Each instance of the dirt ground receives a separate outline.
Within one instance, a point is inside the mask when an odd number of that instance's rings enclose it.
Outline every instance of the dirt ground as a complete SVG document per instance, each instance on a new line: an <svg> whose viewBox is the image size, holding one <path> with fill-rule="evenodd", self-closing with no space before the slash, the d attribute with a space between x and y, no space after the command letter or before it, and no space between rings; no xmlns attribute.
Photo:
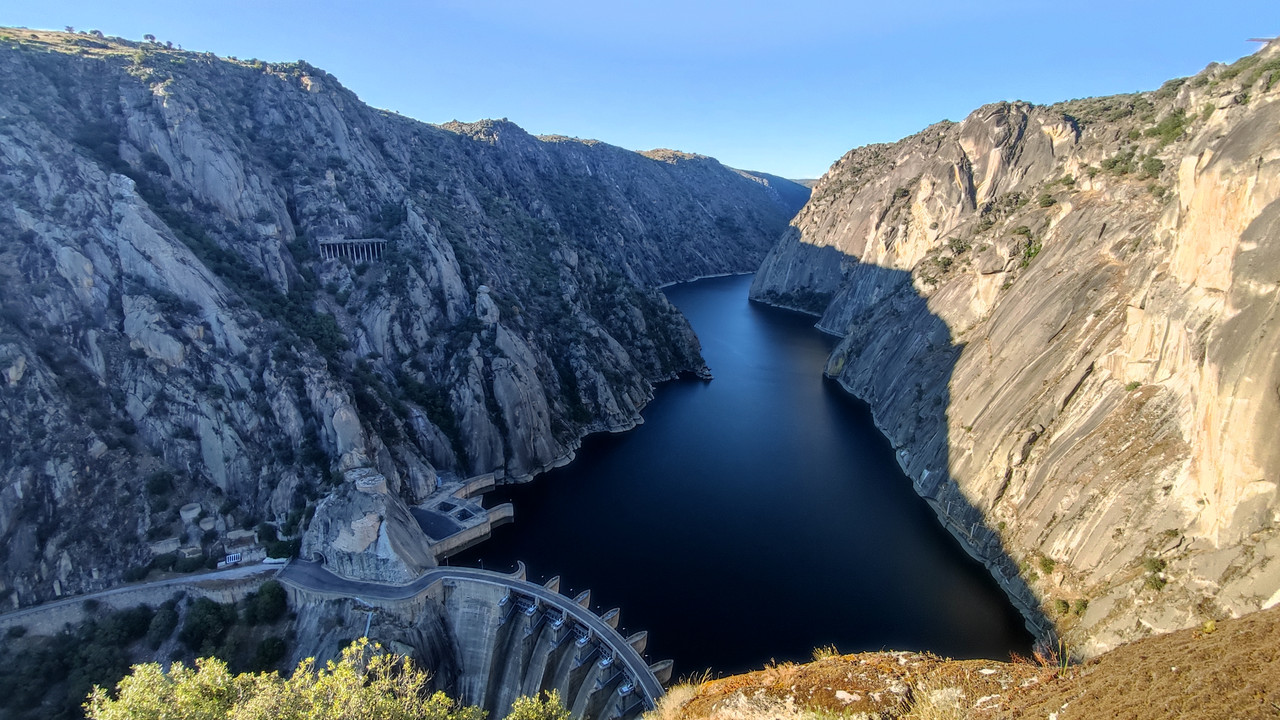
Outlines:
<svg viewBox="0 0 1280 720"><path fill-rule="evenodd" d="M809 664L777 664L756 672L715 680L695 681L673 688L649 720L831 720L835 718L1042 718L1049 720L1108 718L1280 718L1280 607L1209 627L1181 631L1132 643L1085 663L1063 667L1048 659L1041 662L952 661L921 653L871 653L826 656Z"/></svg>

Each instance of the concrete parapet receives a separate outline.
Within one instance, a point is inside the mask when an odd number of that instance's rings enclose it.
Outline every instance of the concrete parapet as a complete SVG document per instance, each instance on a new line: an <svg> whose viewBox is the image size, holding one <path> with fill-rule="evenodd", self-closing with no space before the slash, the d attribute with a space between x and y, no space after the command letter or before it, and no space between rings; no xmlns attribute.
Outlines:
<svg viewBox="0 0 1280 720"><path fill-rule="evenodd" d="M198 575L166 581L127 586L89 595L74 597L0 615L0 638L12 627L24 627L31 635L54 635L64 630L67 624L77 625L88 617L84 604L91 599L101 608L116 610L131 608L140 604L155 607L179 593L208 598L220 603L226 603L241 600L277 571L279 567L263 567L259 573L248 569L249 574L227 579Z"/></svg>
<svg viewBox="0 0 1280 720"><path fill-rule="evenodd" d="M183 522L189 524L195 521L202 511L202 507L200 503L190 503L180 507L180 516Z"/></svg>
<svg viewBox="0 0 1280 720"><path fill-rule="evenodd" d="M459 498L468 498L481 493L485 492L494 488L496 484L496 478L495 473L492 472L467 478L463 485L452 493L453 496Z"/></svg>

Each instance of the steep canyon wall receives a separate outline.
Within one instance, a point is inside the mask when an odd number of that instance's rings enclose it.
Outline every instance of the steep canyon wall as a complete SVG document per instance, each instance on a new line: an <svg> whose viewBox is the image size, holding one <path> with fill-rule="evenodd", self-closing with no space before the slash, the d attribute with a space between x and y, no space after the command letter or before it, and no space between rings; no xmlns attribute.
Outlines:
<svg viewBox="0 0 1280 720"><path fill-rule="evenodd" d="M835 163L755 277L752 298L819 314L819 327L843 337L825 372L872 406L877 423L898 449L900 464L949 529L988 566L1043 635L1046 615L1079 651L1092 655L1129 639L1246 612L1280 602L1280 504L1277 497L1280 457L1273 430L1280 417L1280 277L1280 46L1274 43L1256 55L1168 83L1156 92L1074 101L1043 107L1007 102L980 108L960 123L942 122L900 142L857 148Z"/></svg>
<svg viewBox="0 0 1280 720"><path fill-rule="evenodd" d="M689 324L653 287L698 275L751 270L797 209L797 185L724 167L711 158L668 151L639 154L593 141L531 136L505 120L434 126L366 106L330 75L305 63L243 61L90 35L4 29L0 31L0 509L0 601L13 608L64 594L108 587L182 545L199 558L221 553L231 532L266 522L283 537L297 539L311 517L355 552L372 546L395 565L350 569L393 578L433 563L405 507L435 491L439 474L465 476L490 472L517 482L571 457L584 433L632 427L657 381L706 370ZM362 263L321 254L322 241L375 241L380 256ZM353 490L354 478L384 475L389 492L375 500Z"/></svg>

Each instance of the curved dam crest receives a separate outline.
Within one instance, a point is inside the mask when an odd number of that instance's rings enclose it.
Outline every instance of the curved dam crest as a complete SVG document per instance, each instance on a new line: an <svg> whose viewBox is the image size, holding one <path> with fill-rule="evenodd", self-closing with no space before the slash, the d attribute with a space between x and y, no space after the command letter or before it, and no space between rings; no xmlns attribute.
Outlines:
<svg viewBox="0 0 1280 720"><path fill-rule="evenodd" d="M883 649L922 650L959 658L1007 658L1010 652L1027 653L1032 639L1019 615L985 569L962 550L912 488L866 406L823 377L822 370L836 340L814 329L812 317L748 302L749 276L730 276L671 286L663 290L697 330L715 380L668 382L644 412L646 423L628 433L587 438L574 464L551 471L532 484L500 488L485 503L513 502L516 522L497 530L491 540L450 560L453 564L506 568L525 561L532 580L561 574L567 587L590 588L600 607L621 607L624 625L649 631L649 658L674 658L677 677L703 670L734 672L775 660L806 660L814 648L835 644L843 652Z"/></svg>

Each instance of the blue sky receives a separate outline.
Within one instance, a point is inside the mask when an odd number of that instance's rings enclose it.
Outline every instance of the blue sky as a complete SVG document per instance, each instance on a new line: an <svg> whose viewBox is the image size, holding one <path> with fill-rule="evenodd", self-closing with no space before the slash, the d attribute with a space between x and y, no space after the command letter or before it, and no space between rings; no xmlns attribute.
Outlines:
<svg viewBox="0 0 1280 720"><path fill-rule="evenodd" d="M1280 34L1280 2L1231 1L984 2L786 0L719 2L660 0L429 1L227 0L216 2L104 0L4 0L0 24L59 29L67 25L135 39L148 32L189 49L277 61L304 59L332 73L366 102L429 122L506 117L532 132L588 137L637 150L663 146L715 156L729 165L797 178L820 176L841 154L858 145L899 139L941 119L959 120L980 104L1013 98L1041 102L1154 88L1170 77L1194 73L1212 61L1231 61L1258 48L1246 38Z"/></svg>

